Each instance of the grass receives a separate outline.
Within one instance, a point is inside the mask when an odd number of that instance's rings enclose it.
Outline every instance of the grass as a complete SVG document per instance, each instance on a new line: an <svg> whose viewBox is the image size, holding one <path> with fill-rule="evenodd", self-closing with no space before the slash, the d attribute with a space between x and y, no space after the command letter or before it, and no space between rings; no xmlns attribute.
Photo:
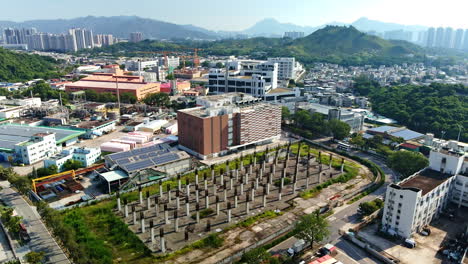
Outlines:
<svg viewBox="0 0 468 264"><path fill-rule="evenodd" d="M234 227L249 227L253 225L255 223L261 220L271 219L281 215L284 214L281 212L277 213L273 211L269 210L270 211L266 211L261 214L254 216L248 218L240 222L233 226Z"/></svg>

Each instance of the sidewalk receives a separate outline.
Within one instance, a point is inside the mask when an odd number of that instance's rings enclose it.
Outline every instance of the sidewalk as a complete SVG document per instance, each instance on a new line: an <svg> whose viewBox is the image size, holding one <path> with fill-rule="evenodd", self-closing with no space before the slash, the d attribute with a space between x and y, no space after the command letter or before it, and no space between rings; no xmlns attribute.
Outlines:
<svg viewBox="0 0 468 264"><path fill-rule="evenodd" d="M41 251L45 252L46 263L68 264L70 262L47 229L41 219L35 207L29 205L18 192L10 188L10 183L6 181L1 181L0 185L3 189L0 191L0 195L5 203L14 208L16 213L23 218L23 223L25 224L32 241L21 247L17 244L18 248L16 250L19 258L21 258L30 251L34 251L38 252Z"/></svg>

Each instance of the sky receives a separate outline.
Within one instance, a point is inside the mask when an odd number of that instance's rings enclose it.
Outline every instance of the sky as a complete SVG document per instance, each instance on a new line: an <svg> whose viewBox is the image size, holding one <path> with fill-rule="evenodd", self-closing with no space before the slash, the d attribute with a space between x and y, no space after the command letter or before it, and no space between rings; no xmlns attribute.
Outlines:
<svg viewBox="0 0 468 264"><path fill-rule="evenodd" d="M316 26L335 21L340 22L350 23L361 17L382 21L410 25L438 26L460 28L468 28L468 0L319 0L185 0L170 1L166 0L66 0L18 0L14 1L0 0L1 11L0 20L21 21L36 19L72 18L91 15L98 16L136 15L142 17L180 24L192 24L212 30L243 30L265 18L274 18L283 23L292 23L304 26Z"/></svg>

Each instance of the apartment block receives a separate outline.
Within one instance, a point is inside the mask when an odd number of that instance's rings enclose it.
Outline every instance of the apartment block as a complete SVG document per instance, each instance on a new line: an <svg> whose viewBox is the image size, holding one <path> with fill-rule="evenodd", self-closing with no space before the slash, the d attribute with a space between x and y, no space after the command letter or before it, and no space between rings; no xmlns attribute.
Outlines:
<svg viewBox="0 0 468 264"><path fill-rule="evenodd" d="M202 159L224 155L243 147L271 142L279 138L281 133L281 108L278 106L262 103L260 99L241 93L227 93L227 94L203 97L197 98L197 107L178 111L178 125L179 147L184 150Z"/></svg>
<svg viewBox="0 0 468 264"><path fill-rule="evenodd" d="M277 58L268 58L268 61L274 63L278 63L278 79L283 80L291 80L289 79L297 80L304 71L303 67L300 63L296 61L294 57L279 57Z"/></svg>
<svg viewBox="0 0 468 264"><path fill-rule="evenodd" d="M435 149L430 152L430 163L428 167L420 171L396 184L389 185L386 192L386 198L382 222L382 230L390 234L408 238L416 232L420 232L423 228L442 213L449 203L453 203L457 207L468 206L468 161L466 153L453 146L457 144L453 141L439 149Z"/></svg>

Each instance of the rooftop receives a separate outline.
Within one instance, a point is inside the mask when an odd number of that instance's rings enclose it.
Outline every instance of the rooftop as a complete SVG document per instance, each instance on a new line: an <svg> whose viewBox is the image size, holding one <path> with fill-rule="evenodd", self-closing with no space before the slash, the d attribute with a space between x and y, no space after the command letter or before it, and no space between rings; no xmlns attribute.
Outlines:
<svg viewBox="0 0 468 264"><path fill-rule="evenodd" d="M102 89L116 89L116 83L114 82L98 81L83 81L82 80L69 84L66 85L67 89L69 86L70 88L79 87L84 87ZM141 82L127 83L123 83L119 82L118 84L118 88L120 89L135 90L142 88L149 85L154 86L159 84L157 83L149 83Z"/></svg>
<svg viewBox="0 0 468 264"><path fill-rule="evenodd" d="M120 170L112 170L114 171L104 172L106 173L101 173L100 176L104 178L107 182L112 182L114 181L123 179L128 178L128 176L124 171Z"/></svg>
<svg viewBox="0 0 468 264"><path fill-rule="evenodd" d="M399 184L400 187L407 188L416 188L422 190L422 195L424 195L431 191L451 177L451 175L442 173L431 169L425 169L416 175L403 182Z"/></svg>
<svg viewBox="0 0 468 264"><path fill-rule="evenodd" d="M56 140L58 144L62 143L72 138L74 138L84 134L84 132L75 130L59 128L48 127L42 126L31 126L12 124L4 124L0 126L0 148L4 149L8 149L13 150L15 145L24 142L29 141L32 136L39 133L55 133Z"/></svg>

